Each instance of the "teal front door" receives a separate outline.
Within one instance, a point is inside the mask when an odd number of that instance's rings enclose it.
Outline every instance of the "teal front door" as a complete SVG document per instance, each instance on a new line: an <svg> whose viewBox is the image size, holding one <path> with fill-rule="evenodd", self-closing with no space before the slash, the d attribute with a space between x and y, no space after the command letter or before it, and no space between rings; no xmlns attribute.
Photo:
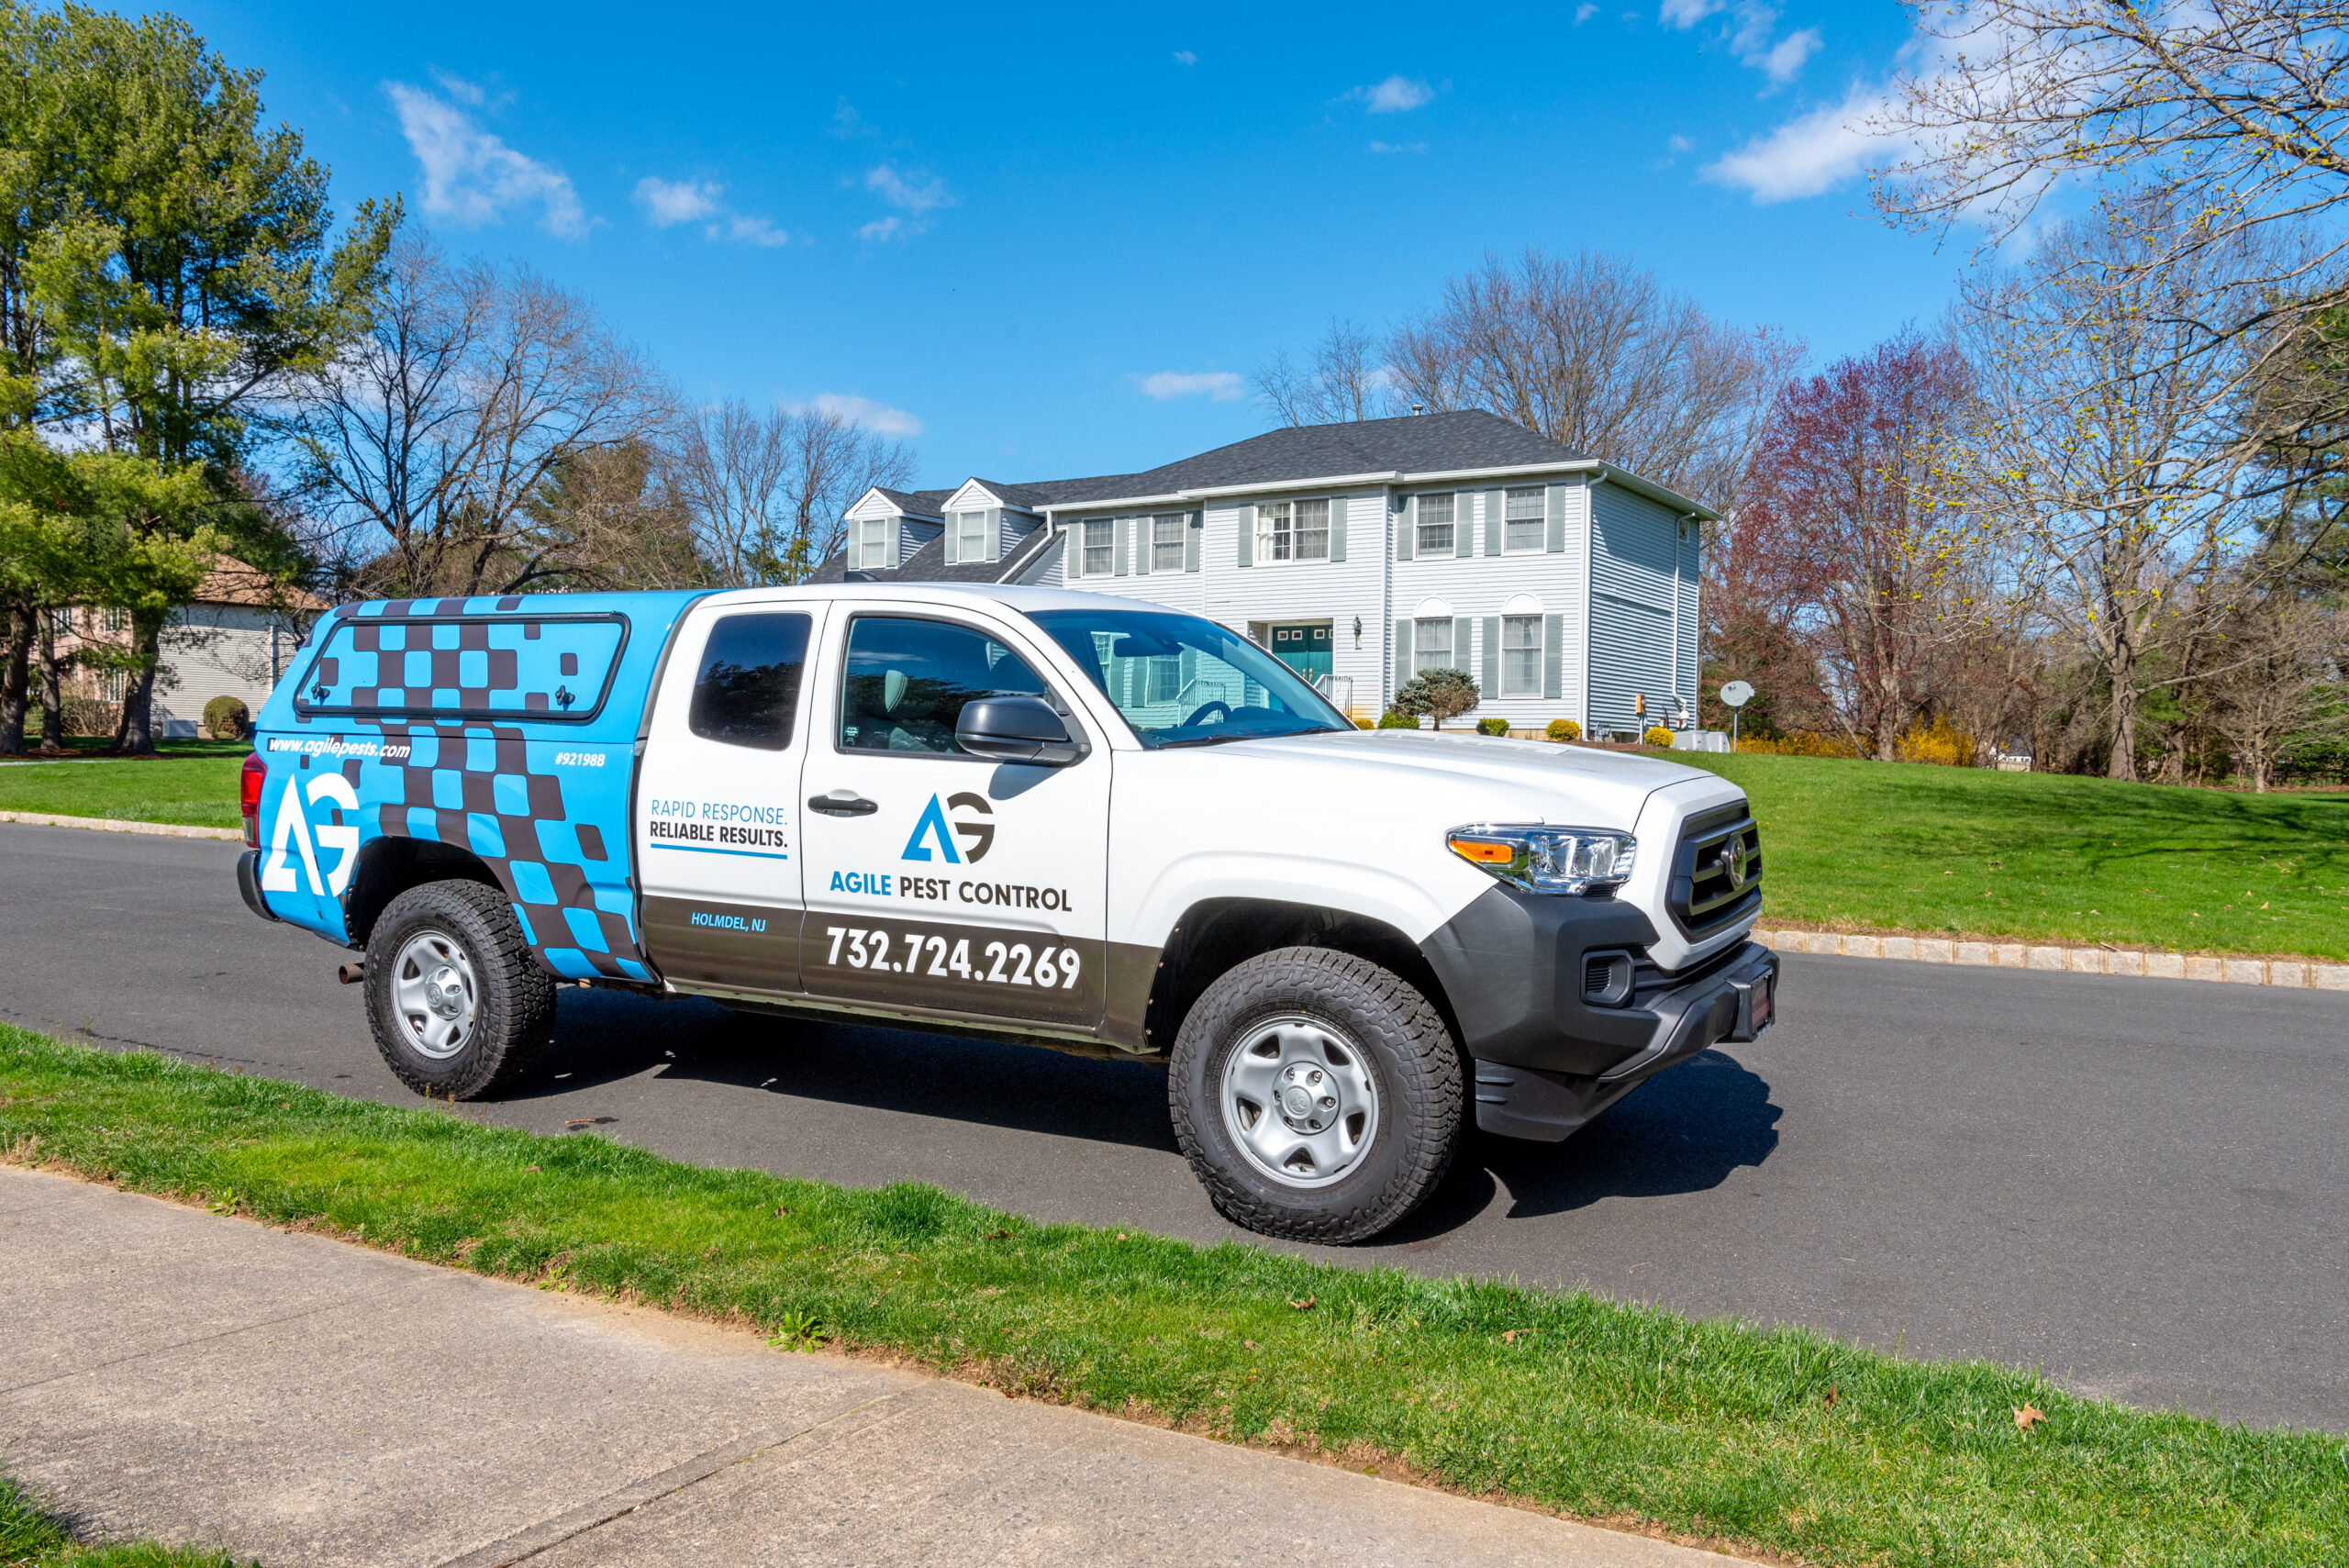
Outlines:
<svg viewBox="0 0 2349 1568"><path fill-rule="evenodd" d="M1304 624L1275 624L1271 627L1271 651L1311 683L1333 673L1333 636L1330 623L1308 623Z"/></svg>

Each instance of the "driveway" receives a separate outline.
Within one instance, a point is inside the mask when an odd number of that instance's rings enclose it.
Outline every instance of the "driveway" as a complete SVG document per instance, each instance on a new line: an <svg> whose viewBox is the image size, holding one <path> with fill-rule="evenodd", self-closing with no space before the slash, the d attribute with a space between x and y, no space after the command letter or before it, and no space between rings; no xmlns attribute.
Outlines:
<svg viewBox="0 0 2349 1568"><path fill-rule="evenodd" d="M1575 1286L1696 1313L1801 1324L1908 1354L2032 1364L2084 1391L2249 1422L2349 1428L2349 995L1788 955L1782 1022L1757 1043L1711 1052L1648 1084L1572 1141L1551 1147L1475 1138L1431 1206L1376 1246L1319 1251L1342 1261ZM861 1184L922 1179L1039 1218L1133 1226L1208 1241L1244 1236L1214 1215L1174 1148L1161 1070L970 1040L738 1018L713 1006L564 990L558 1058L546 1082L487 1110L495 1119L553 1133L573 1118L609 1117L601 1132L695 1162L752 1166ZM340 950L245 912L233 887L234 845L0 824L0 1018L111 1046L135 1045L394 1102L409 1100L372 1049L356 989L334 983Z"/></svg>

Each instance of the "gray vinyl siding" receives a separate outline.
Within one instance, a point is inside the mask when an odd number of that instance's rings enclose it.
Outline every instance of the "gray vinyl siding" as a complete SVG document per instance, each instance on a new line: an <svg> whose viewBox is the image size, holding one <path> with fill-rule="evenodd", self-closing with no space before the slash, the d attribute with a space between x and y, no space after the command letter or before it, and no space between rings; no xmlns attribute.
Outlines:
<svg viewBox="0 0 2349 1568"><path fill-rule="evenodd" d="M1679 546L1680 580L1678 584L1680 607L1679 636L1679 692L1689 703L1692 725L1695 721L1701 680L1700 642L1701 529L1692 522Z"/></svg>
<svg viewBox="0 0 2349 1568"><path fill-rule="evenodd" d="M1681 594L1676 580L1678 517L1667 509L1614 484L1601 484L1590 488L1591 516L1588 727L1595 730L1631 730L1669 721L1680 651L1675 645L1674 624ZM1646 696L1648 710L1644 719L1634 714L1634 695Z"/></svg>

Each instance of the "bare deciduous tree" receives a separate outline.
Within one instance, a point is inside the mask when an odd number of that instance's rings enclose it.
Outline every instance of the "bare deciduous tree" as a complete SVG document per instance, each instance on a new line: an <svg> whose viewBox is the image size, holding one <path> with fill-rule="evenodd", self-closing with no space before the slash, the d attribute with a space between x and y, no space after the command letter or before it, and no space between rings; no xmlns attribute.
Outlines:
<svg viewBox="0 0 2349 1568"><path fill-rule="evenodd" d="M2324 683L2338 676L2345 647L2349 647L2340 612L2280 588L2256 583L2241 585L2219 625L2219 666L2202 681L2210 700L2207 722L2227 741L2238 771L2262 794L2273 787L2277 759L2286 743L2305 730L2321 707Z"/></svg>
<svg viewBox="0 0 2349 1568"><path fill-rule="evenodd" d="M2163 243L2165 204L2158 195L2104 204L2086 217L2054 227L2024 268L1979 277L1968 285L1956 319L1983 403L1963 464L1971 506L1994 517L2017 547L2021 584L2054 625L2087 651L2110 693L2110 777L2137 778L2138 708L2146 683L2140 667L2161 638L2176 634L2185 606L2174 588L2238 554L2245 542L2248 458L2236 416L2250 336L2214 350L2199 320L2216 300L2254 309L2265 257L2252 239L2191 250L2175 264L2145 265Z"/></svg>
<svg viewBox="0 0 2349 1568"><path fill-rule="evenodd" d="M352 552L368 562L363 585L372 591L412 595L511 592L562 577L566 569L528 508L552 473L583 454L643 438L668 417L666 392L641 355L612 335L590 305L523 268L474 261L454 268L423 238L409 231L396 242L368 334L308 382L284 426L306 497L330 525L373 540Z"/></svg>
<svg viewBox="0 0 2349 1568"><path fill-rule="evenodd" d="M729 587L800 582L841 546L846 508L873 485L901 488L910 484L915 457L909 446L864 429L840 414L811 408L759 410L731 399L678 422L664 459L670 489L693 519L702 551L718 581Z"/></svg>
<svg viewBox="0 0 2349 1568"><path fill-rule="evenodd" d="M1286 350L1277 350L1252 373L1251 380L1280 424L1291 427L1359 421L1404 412L1390 391L1390 375L1380 363L1381 347L1370 330L1350 318L1332 317L1316 349L1310 369L1294 363Z"/></svg>
<svg viewBox="0 0 2349 1568"><path fill-rule="evenodd" d="M1555 258L1535 248L1512 263L1489 256L1481 270L1451 279L1440 306L1396 332L1389 347L1396 385L1435 409L1485 407L1571 448L1605 460L1725 511L1775 392L1801 358L1801 348L1768 328L1742 331L1715 322L1698 305L1627 260L1588 251Z"/></svg>

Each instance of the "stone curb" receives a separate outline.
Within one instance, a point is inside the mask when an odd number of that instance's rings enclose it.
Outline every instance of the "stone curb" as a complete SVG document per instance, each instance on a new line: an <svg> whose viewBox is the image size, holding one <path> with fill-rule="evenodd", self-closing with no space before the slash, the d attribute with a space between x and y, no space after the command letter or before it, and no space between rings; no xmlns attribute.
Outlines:
<svg viewBox="0 0 2349 1568"><path fill-rule="evenodd" d="M0 822L100 830L164 837L232 840L241 840L243 834L239 829L95 818L24 812L0 811Z"/></svg>
<svg viewBox="0 0 2349 1568"><path fill-rule="evenodd" d="M1780 952L1804 952L2037 971L2207 981L2349 992L2349 965L2297 961L2247 959L2166 952L2121 951L2098 947L2065 947L1978 941L1920 936L1887 936L1755 929L1750 937Z"/></svg>

